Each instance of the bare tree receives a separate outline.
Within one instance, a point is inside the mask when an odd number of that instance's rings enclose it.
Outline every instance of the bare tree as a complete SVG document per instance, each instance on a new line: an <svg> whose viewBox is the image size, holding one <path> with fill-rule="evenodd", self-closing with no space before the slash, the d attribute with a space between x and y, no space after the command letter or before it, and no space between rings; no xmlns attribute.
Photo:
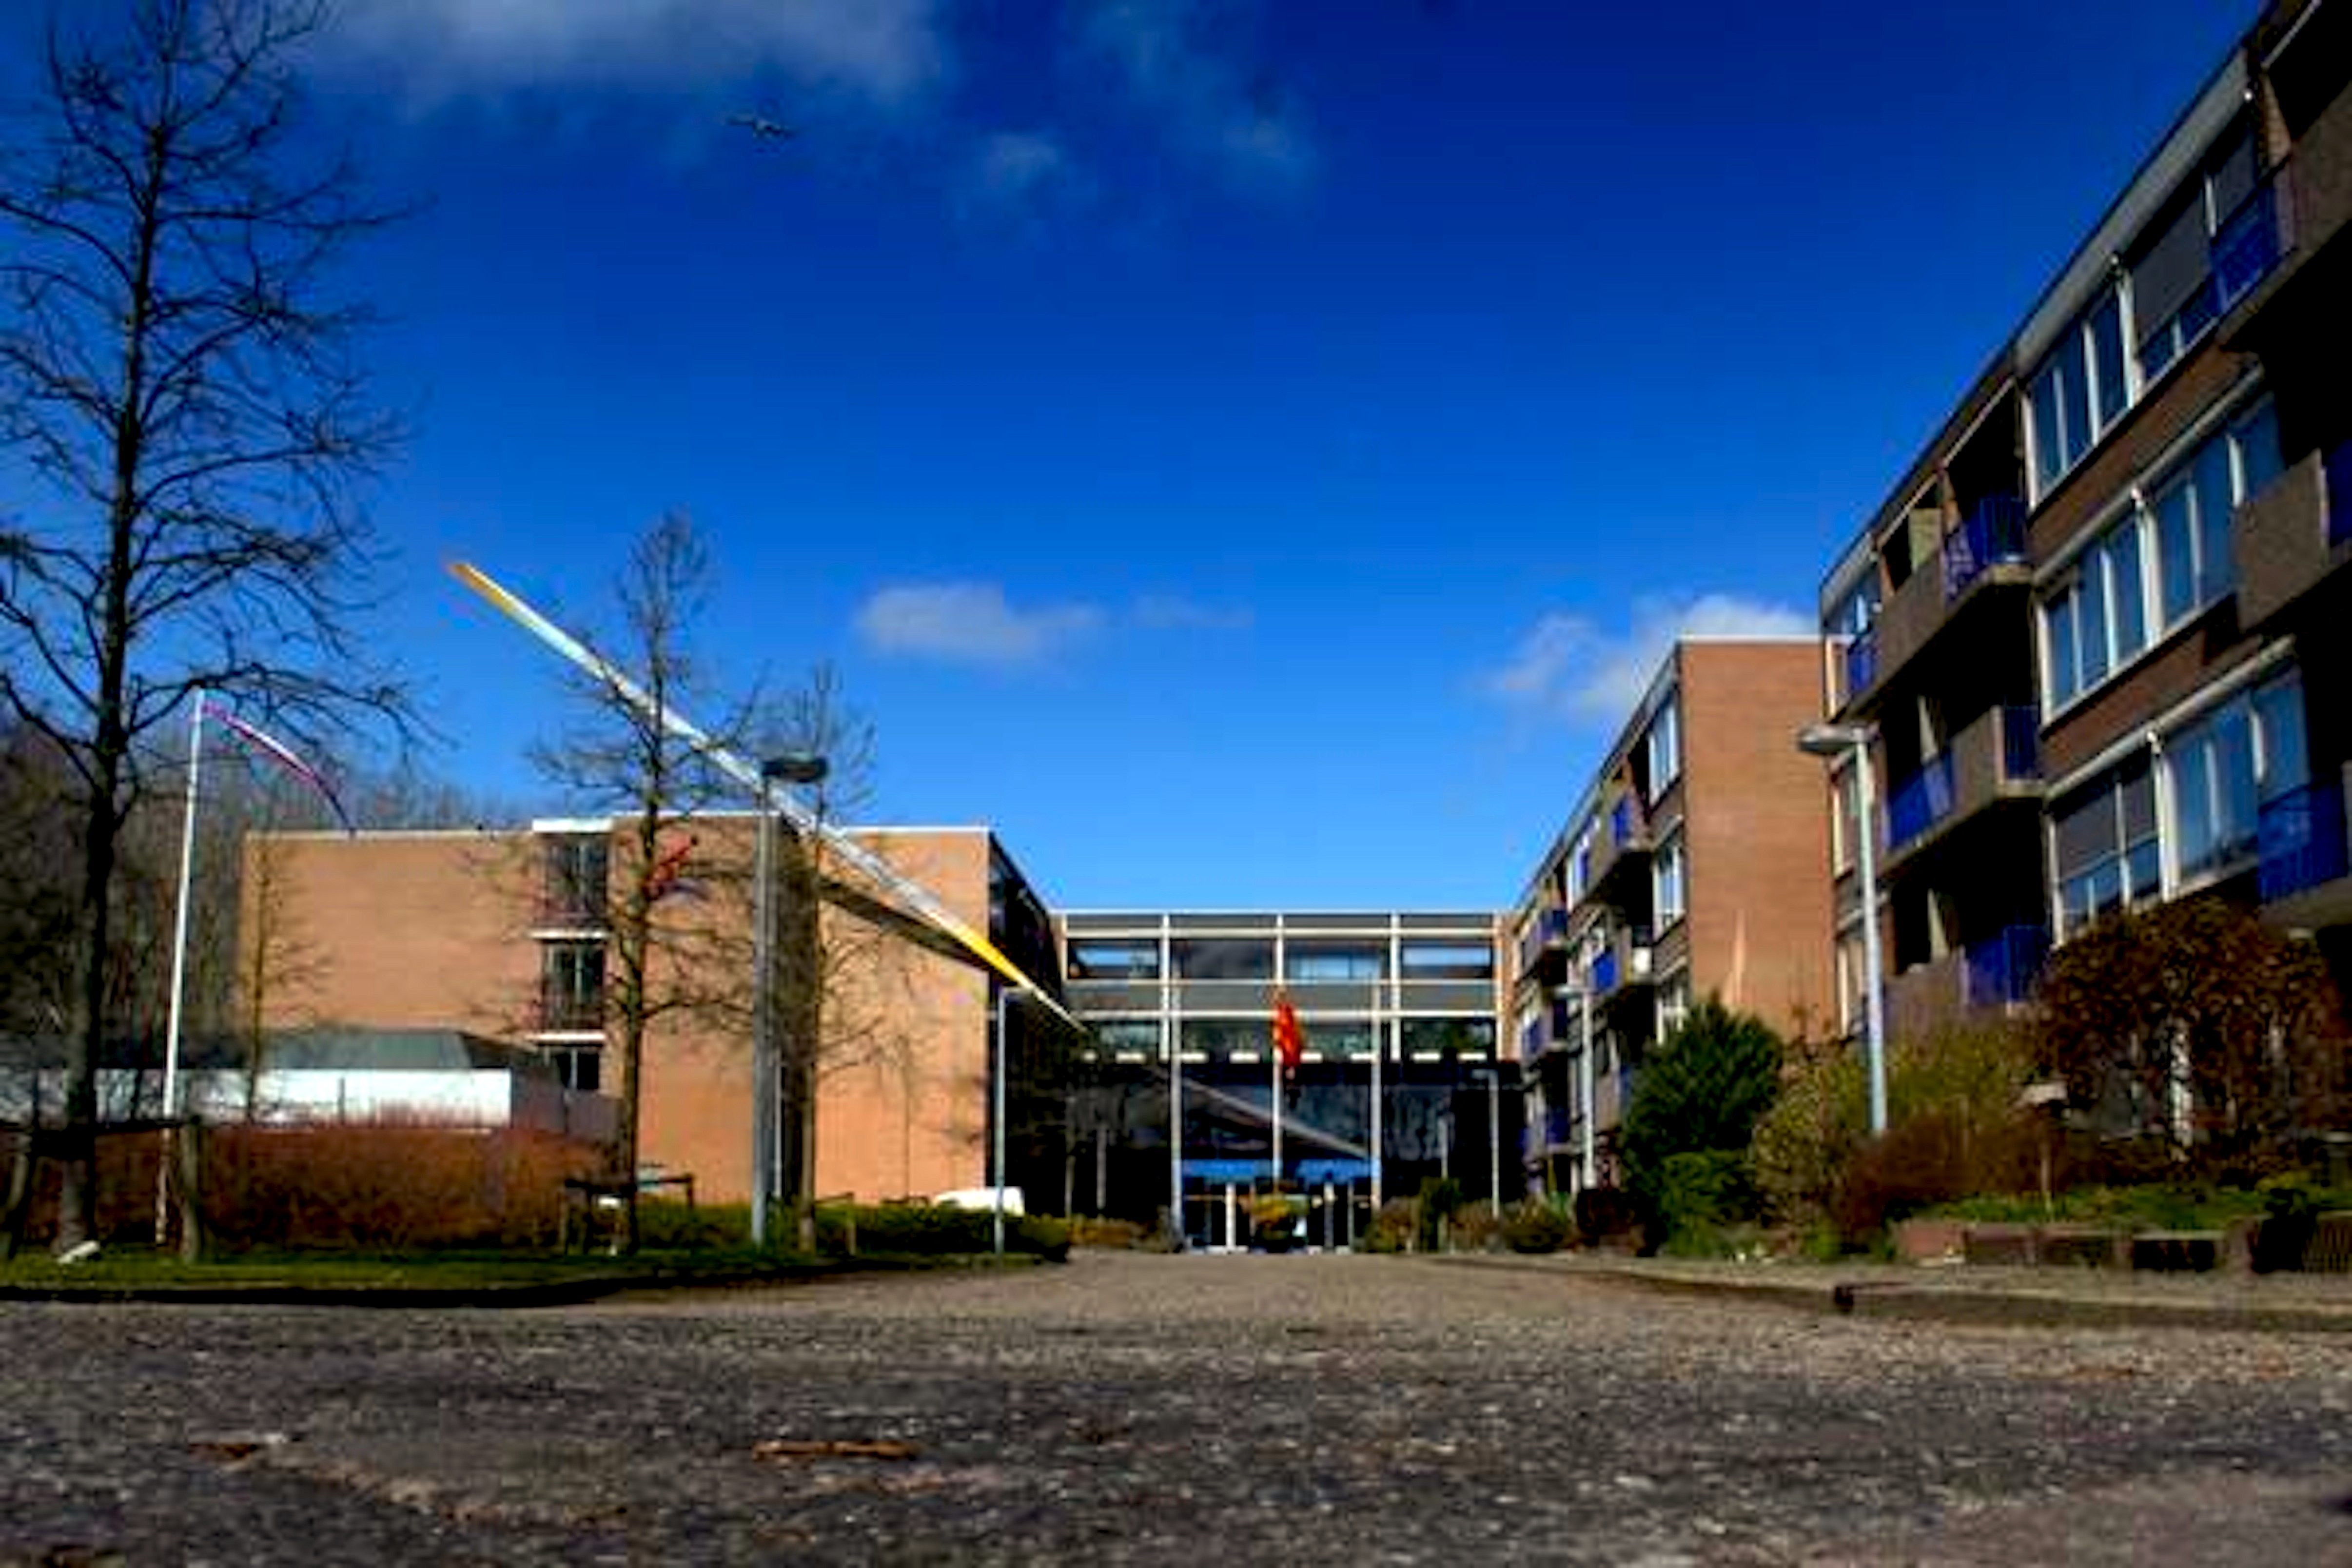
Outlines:
<svg viewBox="0 0 2352 1568"><path fill-rule="evenodd" d="M618 1111L611 1177L625 1188L619 1242L625 1251L635 1247L638 1142L645 1042L651 1027L672 1016L734 1017L742 1011L743 971L724 931L734 921L711 920L709 910L683 910L673 891L690 879L704 886L727 868L690 828L693 816L726 797L727 787L709 759L744 732L740 717L709 731L709 743L693 742L672 731L667 719L687 713L707 722L713 702L692 647L692 627L703 610L710 573L708 557L688 520L674 512L656 522L636 542L614 587L619 629L590 645L616 674L603 679L582 675L572 683L582 718L555 741L534 749L541 773L572 797L616 811L618 840L606 880L606 959L601 1013L617 1071Z"/></svg>
<svg viewBox="0 0 2352 1568"><path fill-rule="evenodd" d="M293 54L323 19L310 0L131 0L126 21L49 37L38 113L0 145L0 214L14 236L0 275L0 437L40 485L26 518L0 537L0 700L59 748L76 775L83 949L66 1086L65 1180L58 1236L61 1248L86 1239L91 1221L96 1054L108 1025L105 985L120 836L152 765L153 731L199 689L224 689L300 735L402 710L396 687L374 676L349 628L370 556L358 489L398 438L398 422L373 406L355 352L371 313L333 298L331 266L388 215L365 204L348 161L309 164Z"/></svg>

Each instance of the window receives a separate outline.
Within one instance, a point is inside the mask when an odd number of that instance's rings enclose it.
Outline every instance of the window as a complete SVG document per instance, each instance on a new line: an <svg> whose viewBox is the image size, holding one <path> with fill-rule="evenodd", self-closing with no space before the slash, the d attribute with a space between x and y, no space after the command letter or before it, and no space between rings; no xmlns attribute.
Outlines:
<svg viewBox="0 0 2352 1568"><path fill-rule="evenodd" d="M1593 830L1588 826L1578 837L1569 868L1567 903L1570 908L1581 900L1590 886L1593 847Z"/></svg>
<svg viewBox="0 0 2352 1568"><path fill-rule="evenodd" d="M1867 1009L1865 991L1867 972L1864 939L1858 923L1853 931L1838 935L1835 956L1840 1031L1848 1035L1862 1027Z"/></svg>
<svg viewBox="0 0 2352 1568"><path fill-rule="evenodd" d="M2127 265L2138 341L2137 356L2142 381L2153 380L2176 363L2235 299L2222 297L2222 284L2214 275L2216 240L2258 192L2252 140L2243 129L2225 140L2175 198L2171 206L2146 231Z"/></svg>
<svg viewBox="0 0 2352 1568"><path fill-rule="evenodd" d="M2168 740L2166 752L2179 874L2185 879L2218 871L2255 853L2260 806L2307 783L2307 763L2299 680L2290 677L2230 700Z"/></svg>
<svg viewBox="0 0 2352 1568"><path fill-rule="evenodd" d="M2058 904L2063 929L2071 932L2108 910L2158 897L2162 884L2153 773L2143 755L2123 764L2059 804L2053 812Z"/></svg>
<svg viewBox="0 0 2352 1568"><path fill-rule="evenodd" d="M1402 950L1402 977L1412 980L1485 980L1493 978L1495 964L1493 949L1486 943L1464 942L1406 942Z"/></svg>
<svg viewBox="0 0 2352 1568"><path fill-rule="evenodd" d="M567 1045L542 1048L542 1053L564 1089L577 1092L594 1093L600 1091L602 1047L595 1045Z"/></svg>
<svg viewBox="0 0 2352 1568"><path fill-rule="evenodd" d="M542 945L541 959L540 1029L547 1031L584 1031L602 1028L605 952L601 942L551 942Z"/></svg>
<svg viewBox="0 0 2352 1568"><path fill-rule="evenodd" d="M2081 553L2071 577L2042 605L2049 707L2054 710L2101 681L2112 670L2137 655L2147 645L2146 580L2142 567L2141 521L2135 509Z"/></svg>
<svg viewBox="0 0 2352 1568"><path fill-rule="evenodd" d="M1150 940L1116 941L1087 940L1072 942L1069 946L1068 971L1073 980L1133 981L1157 979L1160 974L1160 953L1158 942Z"/></svg>
<svg viewBox="0 0 2352 1568"><path fill-rule="evenodd" d="M2121 303L2112 284L2086 311L2065 329L2028 384L2037 498L2073 468L2121 414L2130 399L2122 349Z"/></svg>
<svg viewBox="0 0 2352 1568"><path fill-rule="evenodd" d="M2226 429L2205 441L2153 487L2148 503L2154 524L2162 618L2168 627L2222 596L2234 586L2234 563L2230 527L2236 507L2275 478L2282 466L2274 409L2266 399Z"/></svg>
<svg viewBox="0 0 2352 1568"><path fill-rule="evenodd" d="M1092 1024L1097 1050L1120 1054L1141 1054L1156 1058L1162 1053L1161 1026L1158 1019L1102 1020Z"/></svg>
<svg viewBox="0 0 2352 1568"><path fill-rule="evenodd" d="M1648 803L1654 803L1679 775L1681 761L1679 741L1678 700L1671 693L1653 720L1646 739L1649 782Z"/></svg>
<svg viewBox="0 0 2352 1568"><path fill-rule="evenodd" d="M1657 849L1653 868L1655 924L1662 931L1683 918L1685 911L1685 873L1684 840L1678 832L1663 842Z"/></svg>
<svg viewBox="0 0 2352 1568"><path fill-rule="evenodd" d="M1688 1016L1690 1006L1690 977L1686 968L1661 984L1657 998L1656 1037L1662 1040L1670 1038Z"/></svg>
<svg viewBox="0 0 2352 1568"><path fill-rule="evenodd" d="M1495 1026L1492 1019L1450 1018L1407 1018L1402 1022L1402 1048L1408 1053L1452 1051L1465 1057L1492 1057L1495 1053Z"/></svg>
<svg viewBox="0 0 2352 1568"><path fill-rule="evenodd" d="M1286 979L1306 982L1370 981L1383 978L1386 973L1386 949L1356 945L1348 946L1293 942L1287 946L1285 957Z"/></svg>
<svg viewBox="0 0 2352 1568"><path fill-rule="evenodd" d="M1274 976L1274 949L1271 941L1250 939L1199 939L1178 941L1173 945L1177 975L1188 980L1271 980Z"/></svg>
<svg viewBox="0 0 2352 1568"><path fill-rule="evenodd" d="M609 841L600 835L562 835L546 838L542 919L568 926L602 926L607 906Z"/></svg>
<svg viewBox="0 0 2352 1568"><path fill-rule="evenodd" d="M1833 873L1842 875L1853 868L1860 819L1859 776L1849 754L1847 759L1835 765L1831 775L1833 802L1832 821Z"/></svg>

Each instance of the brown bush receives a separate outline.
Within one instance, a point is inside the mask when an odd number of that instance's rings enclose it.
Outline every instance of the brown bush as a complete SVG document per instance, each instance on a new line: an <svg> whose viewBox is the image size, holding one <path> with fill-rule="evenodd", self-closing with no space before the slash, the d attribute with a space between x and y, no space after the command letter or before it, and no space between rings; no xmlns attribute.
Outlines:
<svg viewBox="0 0 2352 1568"><path fill-rule="evenodd" d="M1861 1245L1884 1231L1888 1224L1923 1208L1972 1195L2027 1191L2036 1183L2037 1130L2021 1117L2007 1117L1987 1123L1945 1110L1928 1110L1898 1121L1882 1137L1863 1146L1846 1166L1831 1198L1830 1217L1841 1238L1850 1245Z"/></svg>
<svg viewBox="0 0 2352 1568"><path fill-rule="evenodd" d="M394 1250L448 1246L551 1246L557 1237L566 1175L584 1173L598 1164L598 1151L544 1133L516 1130L373 1123L298 1128L237 1127L213 1130L206 1136L205 1206L208 1226L222 1244L233 1247L358 1247Z"/></svg>

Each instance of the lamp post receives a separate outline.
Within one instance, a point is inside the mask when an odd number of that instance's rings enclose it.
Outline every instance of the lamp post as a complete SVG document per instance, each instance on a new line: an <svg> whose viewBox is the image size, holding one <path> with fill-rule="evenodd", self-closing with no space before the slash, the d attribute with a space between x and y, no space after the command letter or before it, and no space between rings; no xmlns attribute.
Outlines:
<svg viewBox="0 0 2352 1568"><path fill-rule="evenodd" d="M1796 744L1805 753L1827 759L1851 757L1857 779L1857 851L1864 941L1865 1040L1869 1091L1869 1130L1874 1138L1885 1132L1887 1122L1887 1092L1884 1009L1881 982L1882 968L1875 869L1874 785L1868 751L1876 732L1869 724L1815 723L1798 731Z"/></svg>
<svg viewBox="0 0 2352 1568"><path fill-rule="evenodd" d="M1474 1082L1485 1082L1487 1091L1487 1116L1489 1137L1489 1203L1498 1220L1501 1212L1500 1174L1499 1105L1500 1073L1496 1068L1481 1068L1473 1070L1469 1076Z"/></svg>
<svg viewBox="0 0 2352 1568"><path fill-rule="evenodd" d="M755 841L753 1022L753 1080L751 1222L752 1245L763 1247L768 1239L770 1199L777 1173L781 1134L779 1065L776 1043L774 981L774 869L775 785L780 782L805 785L820 782L827 773L826 759L814 754L789 753L763 760L760 765L759 817Z"/></svg>

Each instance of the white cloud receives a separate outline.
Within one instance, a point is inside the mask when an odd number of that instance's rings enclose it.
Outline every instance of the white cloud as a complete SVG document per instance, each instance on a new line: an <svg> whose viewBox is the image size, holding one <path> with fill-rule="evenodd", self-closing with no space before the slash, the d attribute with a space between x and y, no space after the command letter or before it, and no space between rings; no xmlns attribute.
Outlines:
<svg viewBox="0 0 2352 1568"><path fill-rule="evenodd" d="M1049 133L1025 131L995 132L983 139L967 171L958 207L964 216L1017 217L1036 215L1053 202L1082 198L1086 194L1085 177L1063 142Z"/></svg>
<svg viewBox="0 0 2352 1568"><path fill-rule="evenodd" d="M1254 614L1247 606L1214 605L1170 595L1149 595L1137 599L1130 613L1135 626L1150 630L1241 631L1254 625Z"/></svg>
<svg viewBox="0 0 2352 1568"><path fill-rule="evenodd" d="M436 90L490 89L579 80L699 85L740 80L764 69L778 69L807 84L844 89L887 103L908 97L938 79L949 65L938 0L351 0L335 37L340 52L356 61L392 65Z"/></svg>
<svg viewBox="0 0 2352 1568"><path fill-rule="evenodd" d="M1812 635L1818 628L1815 618L1799 609L1718 593L1685 600L1637 599L1628 627L1607 630L1588 616L1563 613L1546 614L1528 631L1508 661L1486 677L1487 691L1517 706L1565 713L1571 718L1606 723L1623 719L1642 698L1677 637L1776 637Z"/></svg>
<svg viewBox="0 0 2352 1568"><path fill-rule="evenodd" d="M856 613L856 626L867 644L880 653L1003 668L1033 663L1099 628L1104 618L1098 607L1078 603L1016 610L998 584L964 582L891 586L875 593Z"/></svg>
<svg viewBox="0 0 2352 1568"><path fill-rule="evenodd" d="M1109 63L1129 104L1163 122L1171 141L1244 185L1279 191L1311 181L1320 164L1318 146L1298 109L1270 76L1251 74L1226 41L1212 35L1215 22L1231 19L1230 8L1213 8L1181 0L1098 0L1086 14L1077 32L1083 58Z"/></svg>

